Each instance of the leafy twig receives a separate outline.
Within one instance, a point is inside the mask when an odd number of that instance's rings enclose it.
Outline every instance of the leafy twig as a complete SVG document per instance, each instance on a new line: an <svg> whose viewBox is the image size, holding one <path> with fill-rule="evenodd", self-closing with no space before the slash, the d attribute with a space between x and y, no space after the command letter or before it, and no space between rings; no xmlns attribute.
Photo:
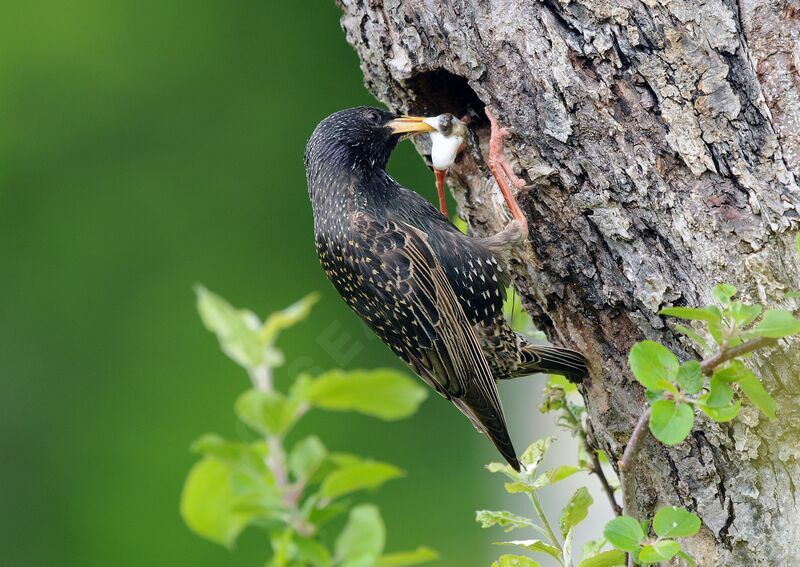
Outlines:
<svg viewBox="0 0 800 567"><path fill-rule="evenodd" d="M610 483L603 469L596 450L589 441L585 431L582 437L584 448L589 455L592 464L591 472L597 476L606 495L613 512L618 516L623 513L622 507L618 503L615 496L615 489Z"/></svg>
<svg viewBox="0 0 800 567"><path fill-rule="evenodd" d="M649 406L646 411L640 416L629 441L619 462L620 478L623 495L623 510L624 514L636 517L633 511L633 484L627 480L634 464L634 460L640 451L647 432L651 410ZM713 373L714 369L728 361L761 348L776 343L775 339L766 337L760 337L745 342L735 347L723 349L702 361L700 366L704 374L709 375Z"/></svg>
<svg viewBox="0 0 800 567"><path fill-rule="evenodd" d="M601 465L594 443L590 442L590 433L587 426L583 424L567 404L566 409L569 414L575 421L577 425L576 429L586 452L591 460L592 465L591 472L597 476L608 499L613 512L618 516L623 513L622 509L617 502L615 495L615 490L611 485Z"/></svg>

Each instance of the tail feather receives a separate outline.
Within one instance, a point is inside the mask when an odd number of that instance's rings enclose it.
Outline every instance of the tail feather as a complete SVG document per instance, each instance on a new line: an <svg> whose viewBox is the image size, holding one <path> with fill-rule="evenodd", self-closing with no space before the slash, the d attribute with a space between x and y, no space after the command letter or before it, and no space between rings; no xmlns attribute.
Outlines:
<svg viewBox="0 0 800 567"><path fill-rule="evenodd" d="M537 373L546 373L563 375L573 382L581 382L588 374L588 367L585 357L577 351L559 347L545 345L527 344L520 351L520 364L517 368L508 378L514 378Z"/></svg>
<svg viewBox="0 0 800 567"><path fill-rule="evenodd" d="M505 421L504 416L495 416L490 412L482 411L478 408L474 407L465 400L453 398L452 400L458 409L468 417L477 430L485 435L492 443L508 463L518 472L522 469L509 435Z"/></svg>

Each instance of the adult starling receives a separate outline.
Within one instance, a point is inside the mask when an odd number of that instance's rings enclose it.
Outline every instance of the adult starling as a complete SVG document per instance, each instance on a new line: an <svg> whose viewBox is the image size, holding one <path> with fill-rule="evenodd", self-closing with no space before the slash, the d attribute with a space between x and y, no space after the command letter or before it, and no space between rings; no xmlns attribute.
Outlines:
<svg viewBox="0 0 800 567"><path fill-rule="evenodd" d="M401 117L378 108L360 107L337 112L320 122L309 140L305 156L308 186L313 209L316 246L325 273L346 302L411 369L440 394L453 402L492 443L517 471L520 467L507 428L495 381L542 372L562 374L577 380L587 373L584 356L568 349L532 344L512 330L504 318L502 306L508 279L501 266L511 246L527 235L527 223L516 218L502 232L487 238L472 238L460 233L440 211L416 193L401 186L384 171L392 151L402 137L435 130L420 117Z"/></svg>

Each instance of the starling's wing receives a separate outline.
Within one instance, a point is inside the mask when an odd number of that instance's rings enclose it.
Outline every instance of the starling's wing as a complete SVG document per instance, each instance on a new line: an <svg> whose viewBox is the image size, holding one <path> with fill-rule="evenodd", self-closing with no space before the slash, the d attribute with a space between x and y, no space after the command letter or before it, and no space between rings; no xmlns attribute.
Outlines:
<svg viewBox="0 0 800 567"><path fill-rule="evenodd" d="M519 465L507 430L501 402L489 367L473 329L461 306L457 297L424 233L402 222L378 222L362 213L353 218L356 242L351 250L362 250L363 256L353 259L359 273L357 288L369 290L370 302L361 309L358 300L350 304L374 330L425 380L438 392L452 401L495 445L512 466L518 469Z"/></svg>

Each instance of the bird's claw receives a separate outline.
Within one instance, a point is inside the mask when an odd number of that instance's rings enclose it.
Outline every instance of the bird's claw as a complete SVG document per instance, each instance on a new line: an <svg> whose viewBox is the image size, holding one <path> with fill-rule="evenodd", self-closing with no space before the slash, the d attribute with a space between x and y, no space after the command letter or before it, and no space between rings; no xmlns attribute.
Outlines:
<svg viewBox="0 0 800 567"><path fill-rule="evenodd" d="M492 113L488 108L484 110L490 122L490 136L488 165L500 189L506 203L514 219L525 222L527 228L527 220L521 210L509 186L509 181L518 190L526 189L527 183L516 175L504 155L504 139L511 135L511 130L505 127L501 127Z"/></svg>

